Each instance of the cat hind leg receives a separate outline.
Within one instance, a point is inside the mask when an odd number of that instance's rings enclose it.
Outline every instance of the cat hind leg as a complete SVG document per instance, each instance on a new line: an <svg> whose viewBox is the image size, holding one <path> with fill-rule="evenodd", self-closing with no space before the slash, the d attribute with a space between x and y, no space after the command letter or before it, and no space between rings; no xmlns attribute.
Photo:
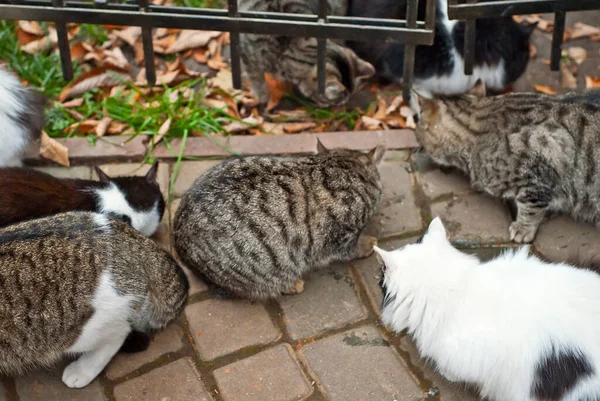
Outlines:
<svg viewBox="0 0 600 401"><path fill-rule="evenodd" d="M525 189L520 192L515 199L517 208L517 216L515 221L509 226L509 236L510 240L519 243L528 243L532 242L543 219L549 207L552 198L552 194L546 191L535 189Z"/></svg>

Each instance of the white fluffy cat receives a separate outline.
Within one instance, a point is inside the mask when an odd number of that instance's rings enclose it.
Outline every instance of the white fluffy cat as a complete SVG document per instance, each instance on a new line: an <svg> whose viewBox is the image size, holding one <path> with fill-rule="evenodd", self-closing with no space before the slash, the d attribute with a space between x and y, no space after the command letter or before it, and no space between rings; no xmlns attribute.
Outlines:
<svg viewBox="0 0 600 401"><path fill-rule="evenodd" d="M33 141L39 138L44 125L44 112L45 100L43 96L30 89L24 87L15 75L6 71L0 65L0 167L15 166L21 166L23 155Z"/></svg>
<svg viewBox="0 0 600 401"><path fill-rule="evenodd" d="M484 264L477 257L462 253L449 243L441 219L435 218L421 241L390 252L374 247L384 262L382 320L391 329L398 332L406 329L415 341L422 357L434 363L440 373L451 381L476 384L481 396L495 401L600 401L600 274L565 264L547 263L528 253L528 247L506 253Z"/></svg>

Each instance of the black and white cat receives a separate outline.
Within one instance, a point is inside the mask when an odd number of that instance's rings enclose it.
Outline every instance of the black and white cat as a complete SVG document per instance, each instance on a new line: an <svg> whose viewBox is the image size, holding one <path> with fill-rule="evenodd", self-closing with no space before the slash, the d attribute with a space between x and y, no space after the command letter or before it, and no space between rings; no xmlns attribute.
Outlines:
<svg viewBox="0 0 600 401"><path fill-rule="evenodd" d="M529 60L530 45L528 41L537 24L519 25L510 17L476 20L476 33L475 56L473 74L469 76L464 74L464 43L465 21L448 20L447 11L447 0L437 0L435 31L435 39L432 46L416 46L414 88L427 90L435 94L451 95L465 93L473 87L478 79L482 79L489 90L500 92L516 81L525 71ZM374 65L379 76L385 80L401 83L403 71L404 45L399 43L348 42L349 46L362 58ZM357 17L406 19L406 0L350 0L349 15ZM419 1L418 20L424 20L426 2Z"/></svg>
<svg viewBox="0 0 600 401"><path fill-rule="evenodd" d="M34 140L38 139L44 126L44 108L46 101L45 97L39 93L23 86L16 76L0 67L0 167L13 166L20 166L22 162L22 156Z"/></svg>

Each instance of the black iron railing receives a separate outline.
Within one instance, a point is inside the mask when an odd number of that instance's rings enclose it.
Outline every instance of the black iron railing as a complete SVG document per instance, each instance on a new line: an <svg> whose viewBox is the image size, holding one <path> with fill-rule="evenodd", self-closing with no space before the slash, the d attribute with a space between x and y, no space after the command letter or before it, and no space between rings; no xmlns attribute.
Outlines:
<svg viewBox="0 0 600 401"><path fill-rule="evenodd" d="M465 74L470 75L473 69L473 56L475 44L475 19L539 13L555 13L551 57L551 70L558 70L560 66L561 51L565 26L566 12L600 9L600 0L513 0L476 2L475 0L449 0L448 15L450 19L466 20L464 49L465 59Z"/></svg>
<svg viewBox="0 0 600 401"><path fill-rule="evenodd" d="M319 91L323 94L325 85L325 70L326 38L359 41L394 41L406 44L406 59L404 64L405 98L408 99L413 79L415 45L432 45L434 36L434 21L436 0L426 0L426 14L424 20L418 20L417 15L418 0L408 0L406 20L356 18L327 15L327 0L319 0L319 15L252 12L238 11L237 0L228 0L228 10L222 10L151 5L147 0L141 0L137 3L112 4L102 0L96 0L92 3L77 1L49 0L0 0L0 19L19 20L52 21L56 24L63 74L66 80L72 79L73 72L66 28L66 23L81 23L104 24L141 27L147 80L152 86L156 80L152 42L152 29L160 27L169 28L227 31L231 33L231 60L233 83L236 88L241 88L241 79L239 45L239 33L246 33L306 37L316 37L318 41L318 77Z"/></svg>

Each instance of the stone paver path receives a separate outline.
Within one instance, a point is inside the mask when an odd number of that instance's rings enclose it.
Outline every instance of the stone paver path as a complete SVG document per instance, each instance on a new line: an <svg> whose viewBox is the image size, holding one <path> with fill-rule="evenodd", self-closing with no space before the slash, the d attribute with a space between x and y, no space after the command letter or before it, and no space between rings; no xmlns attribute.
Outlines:
<svg viewBox="0 0 600 401"><path fill-rule="evenodd" d="M192 277L189 304L177 322L155 336L148 350L139 354L117 355L101 376L84 390L70 390L60 382L61 367L16 378L3 378L0 387L0 401L117 401L136 400L159 401L416 401L421 400L472 401L477 398L443 379L419 359L415 346L407 336L391 334L377 322L381 295L378 285L380 271L375 257L315 272L309 277L304 294L285 297L265 304L216 299L199 279ZM503 203L472 191L464 178L454 173L446 173L434 168L425 155L408 151L392 151L387 154L381 169L385 188L381 208L368 229L380 238L380 246L391 249L413 241L423 232L428 221L436 215L442 216L455 243L459 246L487 258L514 244L507 242L507 230L510 219L509 210ZM548 257L565 258L578 252L594 255L600 251L600 232L563 216L544 224L535 243L535 249ZM202 172L214 165L214 161L183 162L174 192L174 196L156 239L162 247L170 249L169 234L170 220L178 203L178 199ZM103 167L110 174L144 174L146 169L134 164L114 164ZM72 169L46 168L50 173L62 176L93 177L90 167L77 167ZM161 184L166 191L173 167L163 163L159 171Z"/></svg>

